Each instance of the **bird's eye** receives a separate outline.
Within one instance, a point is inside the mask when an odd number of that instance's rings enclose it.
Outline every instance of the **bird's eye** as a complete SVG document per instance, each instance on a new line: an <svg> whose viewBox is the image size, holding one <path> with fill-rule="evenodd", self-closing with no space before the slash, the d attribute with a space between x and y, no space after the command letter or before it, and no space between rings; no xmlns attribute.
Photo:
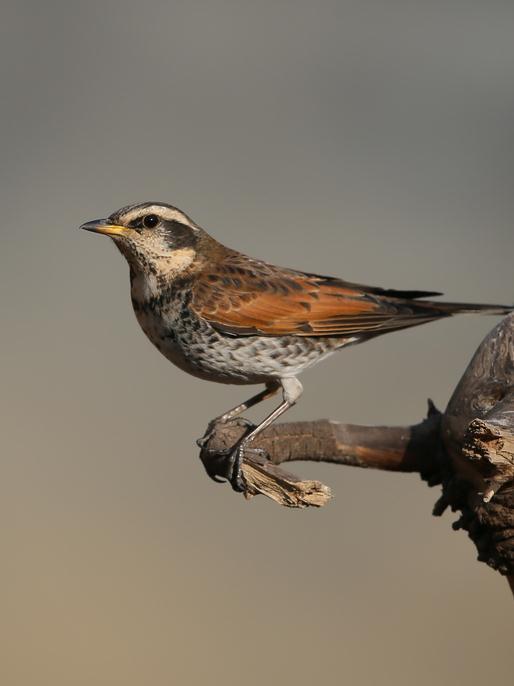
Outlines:
<svg viewBox="0 0 514 686"><path fill-rule="evenodd" d="M144 217L142 221L144 227L150 229L155 227L159 223L159 219L157 215L153 214L149 214Z"/></svg>

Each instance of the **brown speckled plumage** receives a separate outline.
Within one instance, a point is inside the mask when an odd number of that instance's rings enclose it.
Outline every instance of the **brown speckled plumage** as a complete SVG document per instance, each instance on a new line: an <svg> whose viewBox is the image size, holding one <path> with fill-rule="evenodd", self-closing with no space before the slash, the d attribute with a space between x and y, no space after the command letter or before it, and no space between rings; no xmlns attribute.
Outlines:
<svg viewBox="0 0 514 686"><path fill-rule="evenodd" d="M235 488L241 489L239 464L244 446L260 431L296 402L303 389L296 376L337 349L389 332L415 326L461 312L485 312L501 314L511 311L511 307L441 303L419 299L440 294L421 291L399 291L363 286L338 279L279 267L246 256L220 244L177 208L163 203L143 203L122 208L107 219L86 223L83 228L111 236L130 265L132 303L137 319L149 339L170 361L189 373L207 380L236 384L264 383L272 392L282 386L283 403L253 431L245 437L234 453L229 476ZM264 393L224 414L224 418L232 417L264 398Z"/></svg>

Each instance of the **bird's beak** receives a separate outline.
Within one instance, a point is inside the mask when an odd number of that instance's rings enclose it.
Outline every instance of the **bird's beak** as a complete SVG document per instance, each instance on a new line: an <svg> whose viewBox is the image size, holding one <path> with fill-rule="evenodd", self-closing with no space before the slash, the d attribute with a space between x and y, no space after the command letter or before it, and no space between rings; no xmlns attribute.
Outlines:
<svg viewBox="0 0 514 686"><path fill-rule="evenodd" d="M131 230L129 228L113 224L112 224L106 219L97 219L84 224L79 228L89 231L111 236L125 236L129 234Z"/></svg>

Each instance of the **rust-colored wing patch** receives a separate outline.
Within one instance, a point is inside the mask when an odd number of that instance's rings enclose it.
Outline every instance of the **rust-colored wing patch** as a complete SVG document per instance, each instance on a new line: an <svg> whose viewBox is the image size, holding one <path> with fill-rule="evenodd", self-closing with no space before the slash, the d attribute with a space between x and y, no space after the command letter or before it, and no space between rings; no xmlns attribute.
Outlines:
<svg viewBox="0 0 514 686"><path fill-rule="evenodd" d="M336 279L279 268L232 252L213 267L208 267L196 278L191 304L196 313L218 330L230 335L249 335L280 336L284 335L349 337L362 335L371 336L433 320L444 315L429 307L411 300L380 295L388 291L358 286ZM422 297L422 292L406 292L406 298Z"/></svg>

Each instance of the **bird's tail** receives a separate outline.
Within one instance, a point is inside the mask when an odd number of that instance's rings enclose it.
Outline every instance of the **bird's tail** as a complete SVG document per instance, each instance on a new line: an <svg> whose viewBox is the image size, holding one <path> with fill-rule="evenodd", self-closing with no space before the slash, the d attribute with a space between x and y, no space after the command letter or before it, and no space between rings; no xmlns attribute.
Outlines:
<svg viewBox="0 0 514 686"><path fill-rule="evenodd" d="M514 311L514 305L508 305L485 304L461 303L453 303L430 301L419 301L420 303L438 312L443 316L445 315L450 316L463 313L476 314L502 315L506 315Z"/></svg>

